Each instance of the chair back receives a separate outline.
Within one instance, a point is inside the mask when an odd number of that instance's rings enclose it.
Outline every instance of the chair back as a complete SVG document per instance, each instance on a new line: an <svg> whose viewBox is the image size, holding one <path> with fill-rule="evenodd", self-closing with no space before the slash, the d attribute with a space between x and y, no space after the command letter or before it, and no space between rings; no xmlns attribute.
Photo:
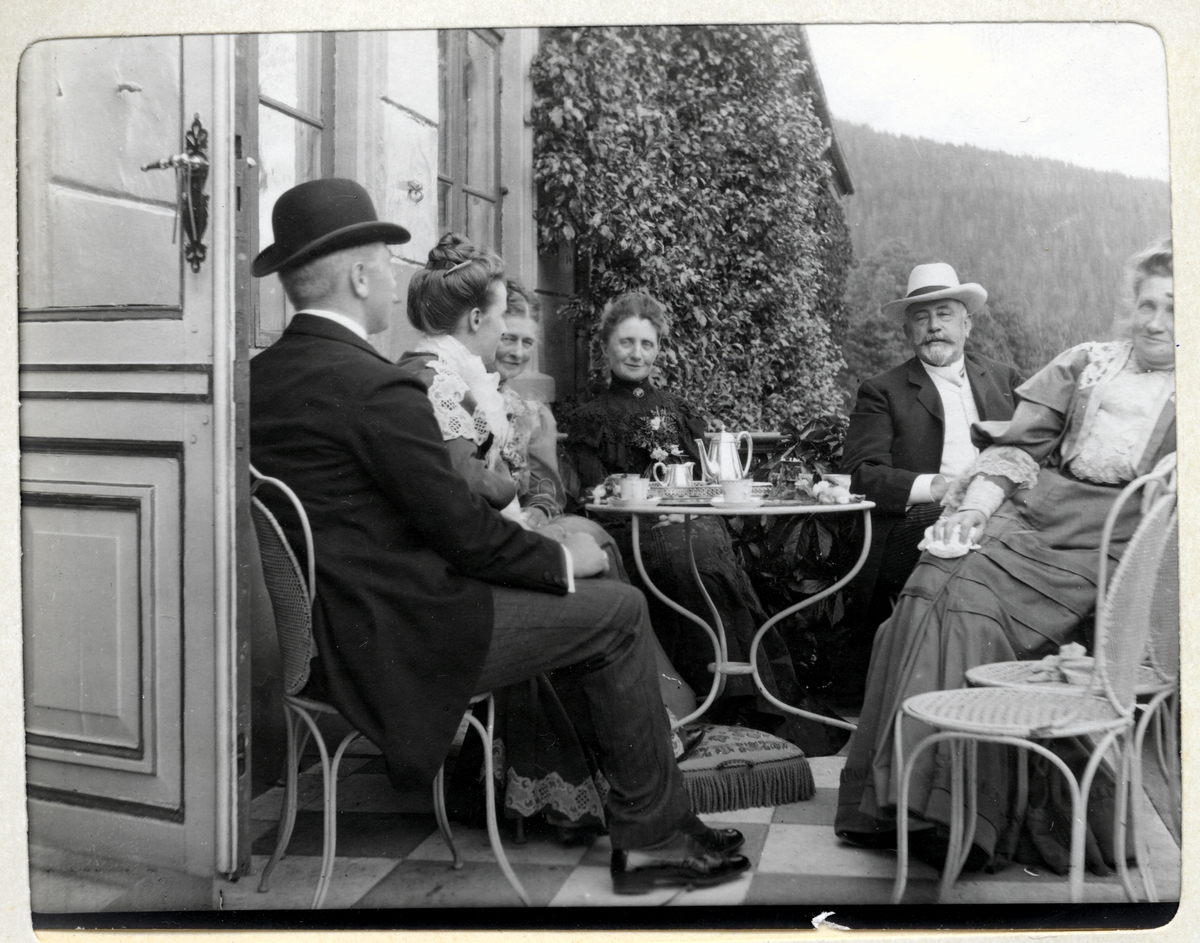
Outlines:
<svg viewBox="0 0 1200 943"><path fill-rule="evenodd" d="M1158 680L1166 685L1179 683L1179 639L1180 617L1178 543L1178 524L1177 515L1173 515L1153 593L1149 634L1145 663L1153 670Z"/></svg>
<svg viewBox="0 0 1200 943"><path fill-rule="evenodd" d="M311 530L302 504L293 491L280 480L263 475L251 466L253 481L251 492L251 513L260 553L265 584L271 600L282 658L284 691L289 695L299 694L309 679L311 659L317 654L312 632L312 603L315 596L315 562ZM278 521L256 494L263 486L275 488L289 501L298 517L305 539L307 574L301 566Z"/></svg>
<svg viewBox="0 0 1200 943"><path fill-rule="evenodd" d="M1100 585L1093 652L1095 658L1094 693L1107 697L1122 715L1131 716L1134 710L1136 672L1148 650L1162 649L1164 659L1170 658L1165 640L1153 641L1152 623L1163 618L1163 606L1178 613L1178 572L1176 495L1160 475L1141 476L1124 489L1111 510L1103 532L1100 553ZM1144 487L1154 494L1124 552L1111 580L1106 580L1108 553L1112 530L1124 503ZM1177 672L1177 652L1173 657ZM1162 626L1164 637L1169 629Z"/></svg>

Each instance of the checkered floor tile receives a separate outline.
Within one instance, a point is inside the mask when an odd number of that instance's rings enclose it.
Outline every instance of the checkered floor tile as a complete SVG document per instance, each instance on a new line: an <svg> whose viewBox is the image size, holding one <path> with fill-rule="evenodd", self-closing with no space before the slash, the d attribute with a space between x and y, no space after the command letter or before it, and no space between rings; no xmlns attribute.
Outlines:
<svg viewBox="0 0 1200 943"><path fill-rule="evenodd" d="M839 773L845 758L839 756L811 760L817 792L808 802L703 816L711 826L735 826L744 832L751 871L723 886L691 891L671 889L635 896L615 896L608 873L609 841L603 836L588 846L563 846L552 832L530 829L523 844L516 844L510 822L503 825L506 854L535 906L677 906L750 904L836 906L888 903L896 865L895 852L862 850L839 843L832 830ZM450 855L436 828L429 797L395 793L375 759L348 758L339 784L337 852L326 908L503 907L520 905L496 863L485 831L456 825L453 831L465 865L453 871ZM213 894L215 906L228 910L305 908L310 904L319 874L322 836L322 792L318 765L300 776L300 809L288 853L272 874L268 891L258 892L260 876L274 846L283 788L277 787L256 798L252 806L253 873L235 882L218 881ZM30 874L34 910L53 912L127 909L134 877L98 872L82 875L42 855ZM964 874L950 893L949 903L1052 903L1066 900L1066 880L1043 869L1013 865L997 875ZM1178 900L1180 883L1180 848L1146 796L1139 803L1140 821L1146 823L1152 870L1160 900ZM935 903L938 877L933 868L916 861L911 864L906 903ZM1086 876L1085 902L1124 901L1118 878Z"/></svg>

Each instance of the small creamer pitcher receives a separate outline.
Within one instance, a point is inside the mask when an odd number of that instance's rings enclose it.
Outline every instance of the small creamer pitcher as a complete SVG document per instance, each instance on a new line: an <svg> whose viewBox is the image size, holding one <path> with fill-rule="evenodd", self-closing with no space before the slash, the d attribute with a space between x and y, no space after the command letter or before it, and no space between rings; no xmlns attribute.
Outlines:
<svg viewBox="0 0 1200 943"><path fill-rule="evenodd" d="M694 463L690 462L671 464L666 464L662 462L657 462L652 466L651 475L654 481L670 488L682 488L692 485L694 481L693 473Z"/></svg>

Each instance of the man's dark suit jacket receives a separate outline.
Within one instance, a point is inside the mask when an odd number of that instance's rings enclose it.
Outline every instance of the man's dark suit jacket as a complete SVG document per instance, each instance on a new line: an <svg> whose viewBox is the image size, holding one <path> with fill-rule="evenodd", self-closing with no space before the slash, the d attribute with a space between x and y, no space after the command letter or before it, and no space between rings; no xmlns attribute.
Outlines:
<svg viewBox="0 0 1200 943"><path fill-rule="evenodd" d="M939 473L944 441L944 414L938 389L918 358L914 358L861 383L843 449L842 472L852 474L851 490L876 503L872 518L874 536L870 555L852 586L852 612L862 612L873 593L886 541L893 527L904 518L908 497L917 475ZM1015 405L1012 391L1024 380L1014 368L971 351L966 353L966 370L980 420L1011 420Z"/></svg>
<svg viewBox="0 0 1200 943"><path fill-rule="evenodd" d="M280 478L297 493L308 513L313 533L317 568L314 631L318 652L309 692L327 697L358 729L383 749L393 781L401 786L429 783L442 762L477 682L490 645L493 618L490 583L563 594L568 583L561 547L502 518L453 470L425 389L352 332L326 318L297 314L280 340L251 361L250 433L252 462L264 474ZM304 548L290 514L278 515L295 548Z"/></svg>

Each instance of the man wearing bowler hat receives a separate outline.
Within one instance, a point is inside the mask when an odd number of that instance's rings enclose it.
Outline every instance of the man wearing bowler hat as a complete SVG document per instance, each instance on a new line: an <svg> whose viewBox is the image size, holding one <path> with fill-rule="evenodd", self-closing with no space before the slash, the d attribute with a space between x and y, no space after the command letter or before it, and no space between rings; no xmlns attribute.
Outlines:
<svg viewBox="0 0 1200 943"><path fill-rule="evenodd" d="M972 422L1011 419L1014 410L1013 389L1023 381L1016 369L963 348L973 326L971 320L987 301L987 292L977 283L961 283L953 267L939 261L913 267L904 297L883 305L883 313L903 319L903 329L915 355L911 359L860 384L844 447L841 471L852 474L852 488L877 504L873 514L874 534L869 558L852 586L847 625L862 627L861 640L868 647L876 627L889 616L894 601L920 557L917 546L926 528L938 519L950 480L966 472L978 455L969 435Z"/></svg>
<svg viewBox="0 0 1200 943"><path fill-rule="evenodd" d="M645 600L638 590L616 581L585 579L603 572L608 560L589 535L577 535L560 545L500 517L453 469L424 387L373 349L366 337L387 328L397 286L387 245L408 242L407 230L378 220L368 192L353 181L329 178L304 183L281 195L271 214L275 242L260 253L251 269L257 278L276 271L297 313L279 340L251 361L250 431L252 462L262 473L280 478L298 494L309 516L317 559L313 675L304 693L331 702L383 751L396 787L428 786L443 760L472 695L556 669L573 680L560 688L580 735L594 744L612 789L608 802L614 890L637 894L658 885L710 885L730 879L748 867L739 831L709 829L693 814L672 751L657 680ZM303 544L285 512L293 546Z"/></svg>

